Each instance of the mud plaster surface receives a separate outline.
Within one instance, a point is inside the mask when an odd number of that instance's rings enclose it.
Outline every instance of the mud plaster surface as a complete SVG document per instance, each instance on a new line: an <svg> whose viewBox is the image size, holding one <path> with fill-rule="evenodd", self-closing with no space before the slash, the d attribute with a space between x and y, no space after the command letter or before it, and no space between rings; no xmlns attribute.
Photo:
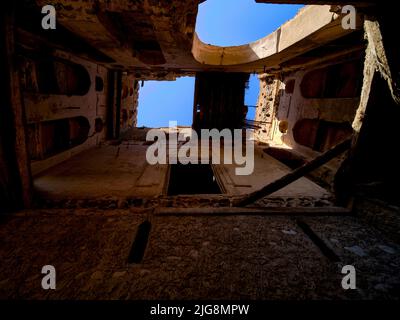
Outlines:
<svg viewBox="0 0 400 320"><path fill-rule="evenodd" d="M213 217L151 217L152 227L144 258L141 264L128 264L127 259L139 224L146 219L147 214L128 210L64 209L44 209L20 213L0 223L0 298L55 299L288 299L361 299L382 298L399 299L399 285L400 247L384 238L380 233L351 217L306 217L302 219L340 258L339 263L331 262L290 217L247 216ZM344 291L341 286L341 267L345 264L354 264L357 270L357 290ZM41 267L48 264L54 265L57 271L57 289L48 291L41 289Z"/></svg>

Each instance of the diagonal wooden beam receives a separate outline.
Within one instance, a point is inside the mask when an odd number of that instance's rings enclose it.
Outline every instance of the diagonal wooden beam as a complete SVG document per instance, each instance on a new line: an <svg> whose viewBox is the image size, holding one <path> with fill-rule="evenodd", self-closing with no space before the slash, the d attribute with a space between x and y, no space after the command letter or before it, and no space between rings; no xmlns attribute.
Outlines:
<svg viewBox="0 0 400 320"><path fill-rule="evenodd" d="M328 162L341 154L347 150L351 147L352 140L351 138L342 142L337 145L314 159L313 160L294 170L288 174L276 180L260 189L245 196L240 199L233 202L234 206L245 206L252 203L281 189L285 187L291 183L301 178L305 175Z"/></svg>

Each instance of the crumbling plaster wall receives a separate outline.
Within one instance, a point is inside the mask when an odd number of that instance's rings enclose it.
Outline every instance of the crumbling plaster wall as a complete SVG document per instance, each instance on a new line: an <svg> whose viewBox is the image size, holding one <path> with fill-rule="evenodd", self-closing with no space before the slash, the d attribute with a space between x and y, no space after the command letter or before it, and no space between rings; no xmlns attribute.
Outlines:
<svg viewBox="0 0 400 320"><path fill-rule="evenodd" d="M32 161L31 165L32 169L32 174L35 175L59 163L68 159L74 155L98 144L105 139L105 129L98 133L95 132L95 120L100 118L103 124L106 122L107 80L107 69L101 66L62 51L55 51L53 55L54 57L77 64L84 67L88 73L90 78L90 86L88 92L83 95L74 95L46 94L35 92L23 91L23 97L27 122L28 126L32 124L42 123L50 121L78 117L83 117L88 120L90 127L88 134L88 138L81 144L42 160ZM25 57L22 56L20 66L21 82L26 81L26 72L33 72L32 69L28 69ZM101 78L103 85L100 91L96 91L96 77ZM31 74L31 79L35 78L35 74Z"/></svg>
<svg viewBox="0 0 400 320"><path fill-rule="evenodd" d="M294 135L294 130L296 123L303 119L319 121L320 120L330 123L351 127L360 100L359 97L347 98L305 98L302 93L301 86L303 80L306 75L313 71L325 68L328 66L313 66L315 67L286 74L263 74L259 76L260 82L260 91L257 106L255 120L259 121L260 129L255 131L255 137L257 141L268 144L272 148L288 149L290 153L303 159L308 160L317 156L322 150L314 150L297 142ZM335 175L338 169L344 160L343 156L329 162L329 163L313 172L314 178L325 186L333 189ZM305 131L306 135L311 134L311 132ZM362 71L359 76L362 80Z"/></svg>

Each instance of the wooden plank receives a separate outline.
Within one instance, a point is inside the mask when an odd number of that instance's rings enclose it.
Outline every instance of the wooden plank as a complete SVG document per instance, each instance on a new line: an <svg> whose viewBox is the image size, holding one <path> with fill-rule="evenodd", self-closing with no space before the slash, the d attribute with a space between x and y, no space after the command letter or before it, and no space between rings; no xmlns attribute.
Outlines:
<svg viewBox="0 0 400 320"><path fill-rule="evenodd" d="M311 161L298 168L294 170L288 174L278 179L258 190L254 192L244 196L243 198L234 201L234 206L245 206L252 203L277 191L285 187L291 183L301 178L307 174L328 162L341 154L350 148L352 140L351 138L347 139Z"/></svg>
<svg viewBox="0 0 400 320"><path fill-rule="evenodd" d="M11 3L7 3L1 15L1 27L4 33L1 59L1 63L4 68L1 77L1 81L4 92L1 99L1 118L0 125L2 128L0 134L0 152L2 169L2 173L0 179L1 188L4 193L0 199L2 199L0 206L5 206L6 210L17 210L24 207L27 208L31 205L32 197L32 183L30 167L30 162L28 154L25 131L26 125L25 112L22 98L18 71L16 66L15 45L15 24L14 20L15 4Z"/></svg>
<svg viewBox="0 0 400 320"><path fill-rule="evenodd" d="M279 215L302 216L313 216L336 215L349 215L352 213L349 209L340 207L274 207L256 208L222 207L212 207L190 208L186 208L160 207L155 210L154 215L157 216L210 216L208 215L216 216L223 215L221 216L238 215L272 215L270 216Z"/></svg>

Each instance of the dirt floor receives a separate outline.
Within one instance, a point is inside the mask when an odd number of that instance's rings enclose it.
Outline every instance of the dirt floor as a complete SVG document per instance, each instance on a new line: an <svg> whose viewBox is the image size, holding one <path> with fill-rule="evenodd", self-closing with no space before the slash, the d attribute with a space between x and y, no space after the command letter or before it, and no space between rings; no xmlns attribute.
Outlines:
<svg viewBox="0 0 400 320"><path fill-rule="evenodd" d="M400 295L400 246L390 241L374 229L363 224L356 217L301 217L293 218L285 216L181 216L152 216L150 212L117 209L103 210L93 209L44 209L22 212L2 220L0 226L0 298L49 299L280 299L398 299ZM139 225L148 218L152 225L148 243L142 263L128 263L128 259ZM54 265L57 273L57 289L45 291L41 287L41 268L45 265ZM341 268L348 264L354 265L357 271L357 290L343 290ZM330 249L330 255L304 231L304 224Z"/></svg>
<svg viewBox="0 0 400 320"><path fill-rule="evenodd" d="M43 173L35 178L36 209L4 217L0 222L0 298L25 299L232 299L294 300L315 299L398 299L400 295L400 246L388 239L380 232L351 216L255 216L243 215L221 216L168 216L154 215L154 207L226 207L230 205L230 197L255 188L263 181L285 174L291 170L271 157L256 159L256 172L245 181L233 181L232 167L218 167L216 173L228 194L196 196L166 196L165 189L168 179L168 166L148 167L145 158L146 146L139 141L129 140L117 145L106 145L86 151ZM288 188L254 203L258 207L292 207L299 208L332 206L330 193L304 177ZM151 221L151 227L143 258L139 263L133 263L131 257L139 226L145 221ZM353 265L357 272L357 290L344 290L341 285L343 276L341 272L343 265ZM45 265L54 265L57 275L57 290L43 290L41 269Z"/></svg>

